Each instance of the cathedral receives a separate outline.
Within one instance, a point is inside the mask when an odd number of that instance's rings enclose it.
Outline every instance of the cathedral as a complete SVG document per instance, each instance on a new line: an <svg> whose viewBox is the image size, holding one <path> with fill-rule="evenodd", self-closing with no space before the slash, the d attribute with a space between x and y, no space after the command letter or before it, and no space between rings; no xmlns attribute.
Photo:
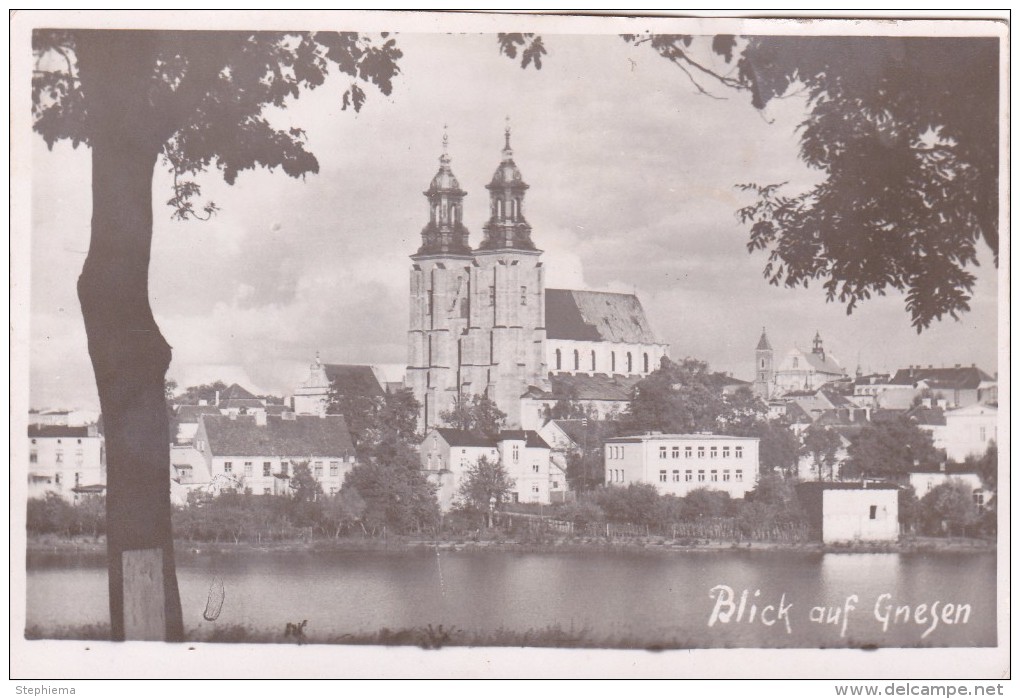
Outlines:
<svg viewBox="0 0 1020 699"><path fill-rule="evenodd" d="M774 353L764 327L759 342L755 350L755 378L752 390L759 396L766 400L797 392L814 391L827 383L848 378L847 372L836 357L826 351L820 333L816 332L810 352L797 347L790 349L783 357L778 366L774 366Z"/></svg>
<svg viewBox="0 0 1020 699"><path fill-rule="evenodd" d="M463 217L464 190L453 173L445 134L439 168L424 195L428 202L428 220L421 232L421 245L411 257L408 362L405 380L422 406L422 426L425 430L442 423L441 415L452 408L460 396L487 395L507 416L507 427L533 429L541 426L544 409L560 399L582 400L597 407L623 407L635 382L655 369L669 348L654 335L639 301L635 295L546 288L541 249L536 246L525 213L526 183L514 159L508 126L500 162L487 186L490 208L479 243L473 247Z"/></svg>

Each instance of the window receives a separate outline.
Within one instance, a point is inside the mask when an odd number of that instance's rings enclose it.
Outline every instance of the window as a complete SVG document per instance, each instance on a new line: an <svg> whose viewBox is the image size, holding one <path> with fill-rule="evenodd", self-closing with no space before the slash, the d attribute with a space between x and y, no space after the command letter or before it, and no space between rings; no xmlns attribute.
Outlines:
<svg viewBox="0 0 1020 699"><path fill-rule="evenodd" d="M329 473L330 477L339 477L339 461L330 461L330 471Z"/></svg>
<svg viewBox="0 0 1020 699"><path fill-rule="evenodd" d="M60 485L62 481L62 475L60 472L56 472L54 478L55 484Z"/></svg>
<svg viewBox="0 0 1020 699"><path fill-rule="evenodd" d="M647 353L643 353L643 372L648 374L649 370L649 357Z"/></svg>
<svg viewBox="0 0 1020 699"><path fill-rule="evenodd" d="M30 452L30 463L37 463L38 461L38 453L35 449Z"/></svg>
<svg viewBox="0 0 1020 699"><path fill-rule="evenodd" d="M659 481L662 482L666 482L667 480L667 471L665 470L660 470L659 473Z"/></svg>
<svg viewBox="0 0 1020 699"><path fill-rule="evenodd" d="M75 487L79 487L80 485L81 477L81 473L79 472L74 473Z"/></svg>
<svg viewBox="0 0 1020 699"><path fill-rule="evenodd" d="M698 482L704 482L705 480L705 471L703 470L698 470Z"/></svg>
<svg viewBox="0 0 1020 699"><path fill-rule="evenodd" d="M535 473L539 473L540 471L540 465L538 464L533 464L533 472Z"/></svg>
<svg viewBox="0 0 1020 699"><path fill-rule="evenodd" d="M579 366L580 362L579 357L579 351L575 349L573 353L574 361L574 371L579 370Z"/></svg>
<svg viewBox="0 0 1020 699"><path fill-rule="evenodd" d="M979 438L981 442L982 442L986 441L987 433L986 427L980 427L979 430Z"/></svg>
<svg viewBox="0 0 1020 699"><path fill-rule="evenodd" d="M618 458L624 458L625 454L625 448L624 446L620 446L619 448L618 446Z"/></svg>
<svg viewBox="0 0 1020 699"><path fill-rule="evenodd" d="M522 306L527 306L527 286L520 286L520 302Z"/></svg>
<svg viewBox="0 0 1020 699"><path fill-rule="evenodd" d="M738 481L743 481L743 471L739 469L735 471L735 480Z"/></svg>
<svg viewBox="0 0 1020 699"><path fill-rule="evenodd" d="M730 447L725 445L722 449L722 457L725 458L729 458L730 456Z"/></svg>
<svg viewBox="0 0 1020 699"><path fill-rule="evenodd" d="M271 476L271 462L265 461L263 464L263 469L262 473L263 477L267 477Z"/></svg>
<svg viewBox="0 0 1020 699"><path fill-rule="evenodd" d="M680 450L679 446L674 446L673 445L671 454L673 459L678 459L680 455Z"/></svg>
<svg viewBox="0 0 1020 699"><path fill-rule="evenodd" d="M977 508L983 510L985 503L984 493L982 489L978 488L973 491L973 502Z"/></svg>
<svg viewBox="0 0 1020 699"><path fill-rule="evenodd" d="M590 354L591 366L591 370L592 372L596 371L596 354L594 350L592 350Z"/></svg>
<svg viewBox="0 0 1020 699"><path fill-rule="evenodd" d="M703 446L699 446L698 449L698 458L700 459L705 457L705 447Z"/></svg>
<svg viewBox="0 0 1020 699"><path fill-rule="evenodd" d="M743 447L740 446L736 446L734 450L735 454L735 458L740 459L744 458L743 457Z"/></svg>
<svg viewBox="0 0 1020 699"><path fill-rule="evenodd" d="M316 479L321 479L323 475L323 465L321 461L314 462L314 468L313 472Z"/></svg>
<svg viewBox="0 0 1020 699"><path fill-rule="evenodd" d="M611 371L615 373L616 369L616 360L615 351L614 351L612 352L611 353Z"/></svg>
<svg viewBox="0 0 1020 699"><path fill-rule="evenodd" d="M253 463L250 461L244 461L244 473L245 477L251 477L253 474Z"/></svg>
<svg viewBox="0 0 1020 699"><path fill-rule="evenodd" d="M724 470L723 473L723 481L726 482L730 481L731 477L731 475L729 470Z"/></svg>
<svg viewBox="0 0 1020 699"><path fill-rule="evenodd" d="M711 478L709 479L713 482L717 482L718 480L718 474L717 470L713 469L710 473Z"/></svg>
<svg viewBox="0 0 1020 699"><path fill-rule="evenodd" d="M233 466L232 462L226 461L228 462L224 462L223 467L224 473L229 474L233 472Z"/></svg>
<svg viewBox="0 0 1020 699"><path fill-rule="evenodd" d="M552 481L551 484L551 488L554 489L558 489L559 487L558 481Z"/></svg>
<svg viewBox="0 0 1020 699"><path fill-rule="evenodd" d="M83 449L79 446L76 450L76 462L78 465L82 465L84 458Z"/></svg>
<svg viewBox="0 0 1020 699"><path fill-rule="evenodd" d="M633 363L632 356L629 351L626 356L627 358L627 373L633 373Z"/></svg>
<svg viewBox="0 0 1020 699"><path fill-rule="evenodd" d="M877 519L877 505L871 505L869 509L869 519L873 520Z"/></svg>
<svg viewBox="0 0 1020 699"><path fill-rule="evenodd" d="M717 458L718 454L718 449L715 445L710 448L710 458Z"/></svg>
<svg viewBox="0 0 1020 699"><path fill-rule="evenodd" d="M512 458L514 462L519 462L519 445L515 443L512 447Z"/></svg>
<svg viewBox="0 0 1020 699"><path fill-rule="evenodd" d="M288 475L289 465L287 461L281 461L280 470L281 475Z"/></svg>
<svg viewBox="0 0 1020 699"><path fill-rule="evenodd" d="M533 485L532 486L532 492L535 493L539 493L540 490L539 485L535 484Z"/></svg>
<svg viewBox="0 0 1020 699"><path fill-rule="evenodd" d="M667 456L667 447L665 446L660 446L659 449L659 458L664 460Z"/></svg>
<svg viewBox="0 0 1020 699"><path fill-rule="evenodd" d="M686 446L684 456L688 459L692 458L692 447L690 446Z"/></svg>
<svg viewBox="0 0 1020 699"><path fill-rule="evenodd" d="M55 459L56 463L62 463L63 461L63 454L62 450L57 450L55 455Z"/></svg>
<svg viewBox="0 0 1020 699"><path fill-rule="evenodd" d="M685 481L690 483L693 479L693 474L692 470L688 469L685 472Z"/></svg>
<svg viewBox="0 0 1020 699"><path fill-rule="evenodd" d="M672 477L673 482L680 482L680 471L678 470L673 470L672 475L673 473L673 479Z"/></svg>
<svg viewBox="0 0 1020 699"><path fill-rule="evenodd" d="M555 366L557 370L562 370L562 357L560 349L555 349Z"/></svg>

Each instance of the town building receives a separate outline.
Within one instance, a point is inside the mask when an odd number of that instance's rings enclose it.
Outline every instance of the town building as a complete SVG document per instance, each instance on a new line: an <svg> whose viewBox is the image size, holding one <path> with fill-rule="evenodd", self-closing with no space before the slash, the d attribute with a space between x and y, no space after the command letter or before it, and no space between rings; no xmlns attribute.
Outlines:
<svg viewBox="0 0 1020 699"><path fill-rule="evenodd" d="M97 425L77 426L54 424L33 424L28 426L27 432L29 460L28 479L28 497L44 497L51 492L71 502L75 502L85 496L105 493L106 471L104 442Z"/></svg>
<svg viewBox="0 0 1020 699"><path fill-rule="evenodd" d="M918 466L913 468L908 474L907 481L918 499L924 498L931 490L940 485L953 481L961 482L971 491L975 504L979 507L983 507L987 504L990 494L985 488L980 475L967 465L950 463L926 468Z"/></svg>
<svg viewBox="0 0 1020 699"><path fill-rule="evenodd" d="M565 470L551 460L551 447L535 431L515 430L503 430L496 438L465 430L439 427L431 429L426 435L420 449L421 466L424 473L437 487L437 496L442 510L449 511L459 500L459 491L470 469L482 459L500 463L515 486L509 497L514 502L549 504L563 501L568 490Z"/></svg>
<svg viewBox="0 0 1020 699"><path fill-rule="evenodd" d="M997 406L977 403L954 410L948 410L944 413L945 427L940 441L948 459L959 463L964 461L969 457L982 457L991 445L997 442L998 436L997 432L998 422Z"/></svg>
<svg viewBox="0 0 1020 699"><path fill-rule="evenodd" d="M421 245L411 258L407 383L422 406L422 425L425 432L441 423L441 417L462 396L487 395L507 417L508 428L537 427L546 421L540 410L561 399L617 404L627 402L629 381L654 372L668 348L653 334L640 302L635 295L546 288L541 250L534 244L524 205L527 184L513 158L508 128L501 161L488 185L489 214L479 246L472 248L462 216L465 192L452 171L445 138L440 167L425 193L430 216L421 233ZM551 378L560 374L594 380L584 398L576 398L573 391L558 391Z"/></svg>
<svg viewBox="0 0 1020 699"><path fill-rule="evenodd" d="M228 490L254 494L286 494L290 492L290 480L297 464L306 464L326 495L339 492L346 474L352 470L357 462L355 449L344 417L336 415L324 416L296 415L290 412L277 416L258 411L251 415L202 415L193 445L205 461L210 479L210 489L216 492Z"/></svg>
<svg viewBox="0 0 1020 699"><path fill-rule="evenodd" d="M997 380L974 365L967 367L956 365L952 367L929 367L913 366L898 370L889 381L889 388L879 396L880 406L888 408L909 408L916 397L926 393L937 399L944 399L948 408L960 408L978 404L997 404Z"/></svg>
<svg viewBox="0 0 1020 699"><path fill-rule="evenodd" d="M653 484L661 495L685 496L694 489L703 488L722 491L735 498L741 498L754 488L759 468L759 439L753 438L706 434L662 434L653 433L636 436L618 437L606 440L604 447L605 484L624 486L634 483Z"/></svg>
<svg viewBox="0 0 1020 699"><path fill-rule="evenodd" d="M798 483L797 493L807 515L809 524L824 543L870 542L896 541L899 535L898 486L890 483L860 482L816 482Z"/></svg>
<svg viewBox="0 0 1020 699"><path fill-rule="evenodd" d="M326 415L331 391L335 390L338 396L364 396L382 398L386 392L383 374L379 367L367 365L333 364L324 364L317 353L314 361L309 368L309 377L293 391L292 410L299 415Z"/></svg>
<svg viewBox="0 0 1020 699"><path fill-rule="evenodd" d="M826 352L820 333L816 333L811 351L796 348L789 349L770 376L768 370L772 363L772 351L764 332L755 351L756 359L756 377L755 382L760 392L763 385L768 386L766 397L778 396L797 391L813 391L830 382L846 379L848 375L838 360L830 353Z"/></svg>

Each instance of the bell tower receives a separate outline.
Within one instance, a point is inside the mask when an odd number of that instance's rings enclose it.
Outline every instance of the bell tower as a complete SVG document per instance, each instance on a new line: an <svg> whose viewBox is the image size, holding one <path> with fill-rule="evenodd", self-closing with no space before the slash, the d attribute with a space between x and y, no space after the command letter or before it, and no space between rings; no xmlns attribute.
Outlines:
<svg viewBox="0 0 1020 699"><path fill-rule="evenodd" d="M428 221L421 232L421 246L411 258L407 383L422 406L422 420L419 426L426 430L439 424L441 414L453 406L460 387L460 338L466 333L470 310L472 253L469 242L469 232L462 222L464 192L451 169L447 135L444 126L443 145L439 169L424 194L428 202Z"/></svg>
<svg viewBox="0 0 1020 699"><path fill-rule="evenodd" d="M774 356L773 349L767 337L766 330L763 326L761 337L755 351L755 379L753 385L753 392L764 400L769 400L774 377L774 370L773 366Z"/></svg>

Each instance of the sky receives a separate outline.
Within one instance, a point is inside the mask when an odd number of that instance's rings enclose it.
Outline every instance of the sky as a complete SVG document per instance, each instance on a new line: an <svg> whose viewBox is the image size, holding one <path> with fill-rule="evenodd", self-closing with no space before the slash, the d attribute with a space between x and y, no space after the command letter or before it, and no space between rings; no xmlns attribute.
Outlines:
<svg viewBox="0 0 1020 699"><path fill-rule="evenodd" d="M997 368L997 271L988 252L982 249L970 312L916 334L898 292L867 301L848 317L842 305L826 303L821 288L772 288L762 276L766 254L746 252L748 233L735 214L749 199L736 184L788 182L796 190L819 180L798 158L797 128L806 107L799 96L778 100L759 113L745 96L714 87L715 98L699 94L681 72L648 48L631 46L614 36L546 35L548 53L539 72L498 55L493 35L399 34L401 74L388 98L371 88L361 114L340 111L340 96L348 83L336 77L271 116L275 125L303 127L321 171L297 181L280 172L246 171L230 187L213 171L202 176L203 198L214 200L221 210L210 222L171 221L169 175L159 167L154 181L154 236L150 277L151 304L175 356L168 375L183 386L214 381L238 382L254 391L287 395L305 378L317 351L326 363L405 364L409 268L429 211L422 193L437 170L445 124L453 170L466 192L464 220L476 245L488 210L485 186L500 160L505 120L509 116L515 160L529 186L524 208L547 269L547 286L636 293L672 358L695 357L747 381L753 378L754 349L764 326L778 355L795 346L809 348L816 331L848 370L891 371L906 365L976 364L993 374ZM30 266L30 399L32 407L98 407L75 284L87 251L91 210L89 152L61 143L51 151L33 135Z"/></svg>

